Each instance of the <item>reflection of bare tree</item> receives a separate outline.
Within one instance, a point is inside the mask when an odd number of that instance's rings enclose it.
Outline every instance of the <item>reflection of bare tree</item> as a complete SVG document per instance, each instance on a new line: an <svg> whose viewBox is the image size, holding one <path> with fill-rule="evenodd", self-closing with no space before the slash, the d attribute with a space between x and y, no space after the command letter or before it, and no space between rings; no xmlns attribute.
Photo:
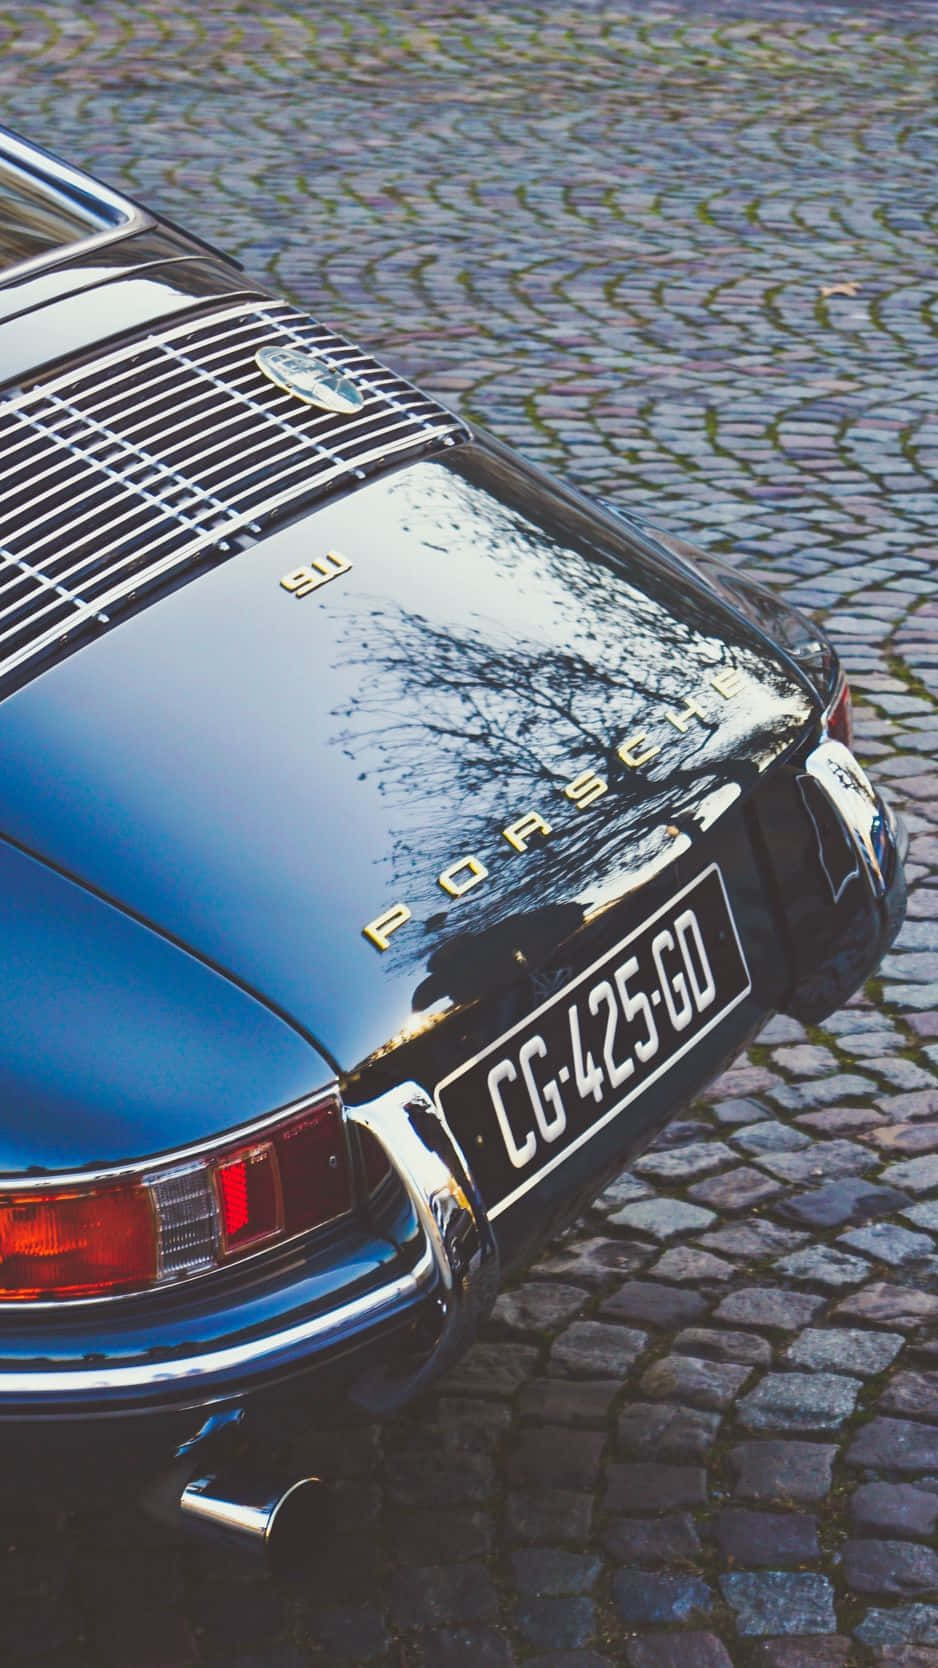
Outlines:
<svg viewBox="0 0 938 1668"><path fill-rule="evenodd" d="M561 503L548 531L532 517L544 504L525 479L507 471L497 499L463 474L436 469L433 493L417 497L420 471L402 477L401 494L415 493L413 535L447 560L473 562L480 606L450 621L411 605L377 609L368 619L366 647L343 656L356 674L356 699L337 740L378 785L387 808L396 884L418 919L437 921L447 904L435 876L463 853L477 852L499 878L474 893L471 915L454 907L438 922L447 932L489 933L510 915L583 897L593 883L648 861L660 850L665 824L688 825L704 794L730 781L747 790L758 773L758 760L776 755L792 726L783 700L790 687L784 673L750 645L744 625L716 614L713 600L666 571L629 562L627 532L607 531L570 504ZM734 666L757 683L763 699L723 709L720 698L681 735L663 715L680 711L716 665ZM513 856L500 830L531 809L546 817L555 831L521 858ZM629 769L616 750L631 733L656 722L663 750L644 770ZM584 813L563 798L565 784L588 768L609 782L609 792ZM485 608L487 567L510 578L525 606L511 611Z"/></svg>
<svg viewBox="0 0 938 1668"><path fill-rule="evenodd" d="M678 733L649 771L630 771L616 752L640 710L670 705L680 710L688 685L678 628L664 668L658 642L655 678L640 674L641 656L634 656L627 704L623 699L623 666L598 663L572 652L547 653L532 646L500 643L467 631L446 631L418 617L401 616L374 630L360 663L361 683L354 721L340 739L359 761L369 756L388 806L398 882L412 897L415 883L433 907L444 901L425 887L446 864L466 851L490 849L502 826L531 808L566 826L542 846L540 865L554 883L573 880L587 850L593 874L606 844L620 852L624 810L630 840L638 844L651 827L690 816L704 794L728 779L748 788L758 772L753 759L777 749L782 733L777 712L751 735L746 754L738 753L716 728L698 723L678 742ZM607 780L611 791L587 813L576 813L560 792L575 773L591 767Z"/></svg>

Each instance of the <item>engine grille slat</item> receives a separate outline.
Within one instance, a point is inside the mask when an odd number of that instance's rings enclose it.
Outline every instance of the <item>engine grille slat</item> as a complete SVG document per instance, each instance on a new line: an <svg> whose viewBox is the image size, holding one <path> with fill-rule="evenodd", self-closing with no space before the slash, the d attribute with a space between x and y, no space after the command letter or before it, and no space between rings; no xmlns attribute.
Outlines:
<svg viewBox="0 0 938 1668"><path fill-rule="evenodd" d="M206 312L36 381L0 401L0 678L28 675L43 658L135 605L209 556L223 557L232 538L258 538L275 516L402 456L457 443L467 432L453 415L357 347L284 303L250 298ZM365 400L361 410L344 417L307 405L265 379L253 360L257 349L269 345L296 346L354 380Z"/></svg>

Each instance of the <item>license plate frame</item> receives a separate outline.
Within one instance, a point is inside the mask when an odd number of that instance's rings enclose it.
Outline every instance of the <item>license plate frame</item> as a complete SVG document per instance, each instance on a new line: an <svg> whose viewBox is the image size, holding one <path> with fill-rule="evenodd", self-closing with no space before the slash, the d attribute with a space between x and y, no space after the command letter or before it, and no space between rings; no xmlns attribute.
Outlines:
<svg viewBox="0 0 938 1668"><path fill-rule="evenodd" d="M577 1151L674 1066L750 994L752 981L720 866L714 861L554 994L436 1084L435 1106L462 1147L475 1175L490 1218L496 1218ZM635 1020L638 1002L647 1036L634 1043L628 1062L616 1059L611 1047L621 1025ZM665 989L664 955L676 956L692 1012L682 1028L672 1023L672 1014L683 1015L673 983ZM658 975L658 984L629 992L629 982L650 963ZM564 1052L565 1026L573 1055L573 1026L580 1041L579 1068ZM597 1032L603 1032L603 1083L597 1097ZM594 1067L589 1107L577 1084L590 1080L585 1061ZM700 986L707 995L707 973L715 987L713 998L699 1006ZM692 901L702 910L706 904L710 923L702 928ZM589 1041L582 1043L583 1011L588 1008ZM661 1011L665 1016L667 1048L661 1048ZM660 1045L648 1054L653 1029ZM621 975L634 961L637 965L623 981ZM512 1097L513 1111L505 1106L506 1091ZM613 1085L613 1070L624 1075ZM538 1084L532 1059L538 1058Z"/></svg>

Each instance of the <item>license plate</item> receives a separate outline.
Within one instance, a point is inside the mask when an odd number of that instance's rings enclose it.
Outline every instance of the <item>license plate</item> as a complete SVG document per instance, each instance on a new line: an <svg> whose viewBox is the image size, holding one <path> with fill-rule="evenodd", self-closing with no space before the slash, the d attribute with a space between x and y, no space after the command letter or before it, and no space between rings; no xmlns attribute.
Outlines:
<svg viewBox="0 0 938 1668"><path fill-rule="evenodd" d="M676 1063L744 999L751 989L750 977L719 868L715 863L529 1016L437 1085L436 1103L468 1157L490 1216L496 1217L592 1137Z"/></svg>

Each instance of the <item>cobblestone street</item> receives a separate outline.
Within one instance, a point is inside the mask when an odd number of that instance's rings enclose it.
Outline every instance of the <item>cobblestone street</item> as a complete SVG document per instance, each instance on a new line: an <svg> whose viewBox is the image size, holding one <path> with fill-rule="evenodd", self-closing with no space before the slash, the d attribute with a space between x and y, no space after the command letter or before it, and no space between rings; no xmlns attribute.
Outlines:
<svg viewBox="0 0 938 1668"><path fill-rule="evenodd" d="M0 1648L6 1664L130 1668L613 1668L938 1668L938 542L937 19L934 0L822 5L800 0L560 0L322 6L80 0L0 0L2 120L232 251L252 273L356 338L551 470L736 562L827 622L852 678L859 754L888 786L911 831L909 920L876 981L818 1030L781 1017L498 1305L485 1339L432 1397L392 1423L311 1433L300 1460L338 1477L338 1529L316 1568L289 1590L220 1567L147 1528L134 1511L1 1519Z"/></svg>

